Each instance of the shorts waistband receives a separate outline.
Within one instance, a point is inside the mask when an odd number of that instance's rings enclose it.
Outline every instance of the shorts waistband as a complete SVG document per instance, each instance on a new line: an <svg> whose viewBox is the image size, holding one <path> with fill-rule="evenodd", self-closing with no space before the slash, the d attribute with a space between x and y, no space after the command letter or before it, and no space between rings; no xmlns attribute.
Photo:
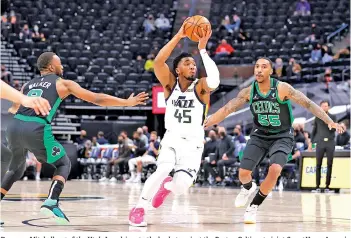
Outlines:
<svg viewBox="0 0 351 238"><path fill-rule="evenodd" d="M292 129L290 128L280 131L273 132L271 131L267 131L256 128L257 129L254 129L258 131L253 131L259 134L266 135L274 135L281 134L287 132L288 132Z"/></svg>
<svg viewBox="0 0 351 238"><path fill-rule="evenodd" d="M36 122L42 124L50 124L48 120L46 118L42 118L33 116L29 116L20 114L17 114L13 117L22 121L31 122Z"/></svg>

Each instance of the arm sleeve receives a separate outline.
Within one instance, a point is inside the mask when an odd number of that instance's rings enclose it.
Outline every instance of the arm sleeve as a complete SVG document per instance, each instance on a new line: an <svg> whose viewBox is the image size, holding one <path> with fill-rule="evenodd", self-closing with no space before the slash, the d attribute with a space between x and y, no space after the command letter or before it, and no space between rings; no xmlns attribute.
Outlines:
<svg viewBox="0 0 351 238"><path fill-rule="evenodd" d="M208 55L205 49L201 49L200 52L201 57L206 71L207 77L206 79L207 85L209 88L214 89L218 87L220 82L220 76L219 71L215 63Z"/></svg>

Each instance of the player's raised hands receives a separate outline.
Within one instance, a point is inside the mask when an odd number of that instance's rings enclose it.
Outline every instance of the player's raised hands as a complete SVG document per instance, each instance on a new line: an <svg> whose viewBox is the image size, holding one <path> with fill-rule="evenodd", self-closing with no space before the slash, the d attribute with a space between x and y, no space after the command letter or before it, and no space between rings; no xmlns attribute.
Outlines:
<svg viewBox="0 0 351 238"><path fill-rule="evenodd" d="M149 94L144 92L142 92L137 95L135 97L133 92L128 99L129 105L130 106L141 105L139 104L144 105L146 105L146 101L149 97Z"/></svg>
<svg viewBox="0 0 351 238"><path fill-rule="evenodd" d="M199 39L198 48L199 50L204 49L206 49L206 46L208 41L212 34L212 30L206 30L202 28L200 28L201 30L201 37L196 33L194 32L193 34Z"/></svg>
<svg viewBox="0 0 351 238"><path fill-rule="evenodd" d="M181 37L182 38L186 37L186 33L184 27L185 29L186 21L191 17L187 17L189 18L185 19L177 34L177 36Z"/></svg>
<svg viewBox="0 0 351 238"><path fill-rule="evenodd" d="M45 99L40 97L33 97L23 96L21 99L21 104L26 107L34 109L37 115L41 115L45 116L49 115L49 112L51 109L49 102Z"/></svg>

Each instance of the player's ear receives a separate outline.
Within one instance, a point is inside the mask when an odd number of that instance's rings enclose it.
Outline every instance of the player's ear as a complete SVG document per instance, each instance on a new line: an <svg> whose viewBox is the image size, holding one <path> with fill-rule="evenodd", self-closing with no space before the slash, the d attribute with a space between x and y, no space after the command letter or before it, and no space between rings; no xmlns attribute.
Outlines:
<svg viewBox="0 0 351 238"><path fill-rule="evenodd" d="M177 68L176 67L175 71L178 76L179 74L179 69Z"/></svg>
<svg viewBox="0 0 351 238"><path fill-rule="evenodd" d="M50 65L49 63L48 68L51 72L55 71L55 69L53 65L51 63Z"/></svg>

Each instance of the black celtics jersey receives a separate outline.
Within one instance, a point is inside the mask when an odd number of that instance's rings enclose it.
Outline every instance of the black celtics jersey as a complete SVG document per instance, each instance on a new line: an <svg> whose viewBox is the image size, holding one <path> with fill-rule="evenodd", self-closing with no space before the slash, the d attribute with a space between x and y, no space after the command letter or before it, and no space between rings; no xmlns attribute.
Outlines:
<svg viewBox="0 0 351 238"><path fill-rule="evenodd" d="M254 128L267 132L276 133L288 130L290 129L294 118L293 119L291 104L289 100L285 101L282 101L279 99L277 87L279 81L273 78L270 79L271 85L270 91L264 96L260 91L257 83L255 80L252 84L250 100L250 109L253 115Z"/></svg>
<svg viewBox="0 0 351 238"><path fill-rule="evenodd" d="M56 85L56 80L60 78L60 77L54 74L50 74L38 77L33 79L26 84L23 89L23 94L32 97L41 97L47 99L52 109L50 111L49 115L45 117L40 115L37 115L33 109L24 107L22 104L16 114L28 116L34 116L44 118L47 122L51 123L51 122L54 117L59 106L62 101L57 92Z"/></svg>

